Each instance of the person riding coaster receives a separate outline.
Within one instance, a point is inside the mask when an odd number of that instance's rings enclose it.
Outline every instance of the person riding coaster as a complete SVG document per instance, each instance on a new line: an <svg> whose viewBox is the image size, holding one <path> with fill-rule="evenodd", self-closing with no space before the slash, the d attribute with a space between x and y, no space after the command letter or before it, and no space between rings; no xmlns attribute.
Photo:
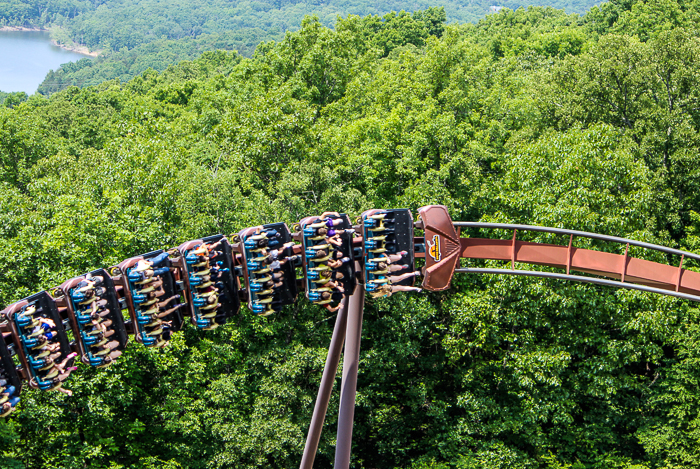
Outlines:
<svg viewBox="0 0 700 469"><path fill-rule="evenodd" d="M392 264L399 261L409 253L406 251L401 251L394 254L385 255L381 257L372 258L367 261L366 265L370 265L370 268L375 268L371 266L373 266L380 262L384 262L387 264Z"/></svg>
<svg viewBox="0 0 700 469"><path fill-rule="evenodd" d="M41 317L36 318L37 324L29 333L25 333L24 336L28 338L34 338L42 335L46 337L49 341L57 335L53 331L55 330L56 326L53 320L39 316Z"/></svg>
<svg viewBox="0 0 700 469"><path fill-rule="evenodd" d="M332 269L337 269L341 267L344 263L350 262L350 258L346 257L342 257L342 252L338 251L337 250L336 256L339 259L328 260L327 265Z"/></svg>
<svg viewBox="0 0 700 469"><path fill-rule="evenodd" d="M198 295L194 298L193 303L196 306L201 308L216 302L218 300L218 296L216 290L213 290L210 295Z"/></svg>
<svg viewBox="0 0 700 469"><path fill-rule="evenodd" d="M0 417L6 417L10 415L14 411L16 406L20 401L20 397L11 397L8 401L4 402L0 408Z"/></svg>
<svg viewBox="0 0 700 469"><path fill-rule="evenodd" d="M311 291L308 296L310 301L315 303L321 301L329 301L333 298L330 289L316 289L315 291Z"/></svg>
<svg viewBox="0 0 700 469"><path fill-rule="evenodd" d="M341 293L344 293L345 290L344 290L343 286L339 283L329 279L327 279L323 284L324 286L332 289Z"/></svg>
<svg viewBox="0 0 700 469"><path fill-rule="evenodd" d="M136 291L136 294L139 295L149 293L154 291L159 288L163 286L163 282L162 278L157 278L159 279L148 283L144 287L139 290Z"/></svg>
<svg viewBox="0 0 700 469"><path fill-rule="evenodd" d="M187 264L196 267L203 262L208 263L209 259L221 254L221 252L214 250L228 238L222 237L223 238L213 244L202 243L191 250L189 252L185 258ZM198 256L202 256L201 260Z"/></svg>
<svg viewBox="0 0 700 469"><path fill-rule="evenodd" d="M388 213L379 213L377 214L370 215L366 218L368 219L375 220L380 220L383 222L387 222L392 223L396 220L394 219L390 219L386 218L387 214Z"/></svg>
<svg viewBox="0 0 700 469"><path fill-rule="evenodd" d="M375 264L373 263L368 263L366 264L369 269L376 269L374 270L370 270L369 272L375 275L384 275L395 272L401 271L409 268L409 265L405 264L387 264L384 260Z"/></svg>
<svg viewBox="0 0 700 469"><path fill-rule="evenodd" d="M30 328L31 329L35 327L39 324L38 320L28 316L29 317L16 317L15 319L17 323L18 327L26 328Z"/></svg>
<svg viewBox="0 0 700 469"><path fill-rule="evenodd" d="M269 245L269 240L266 238L259 239L255 239L255 237L249 237L244 243L245 247L254 251L257 250L268 247Z"/></svg>
<svg viewBox="0 0 700 469"><path fill-rule="evenodd" d="M320 244L312 246L307 246L305 253L307 257L311 258L320 257L324 256L319 254L323 253L325 255L328 250L332 250L331 245L326 243L327 244Z"/></svg>
<svg viewBox="0 0 700 469"><path fill-rule="evenodd" d="M132 281L142 281L148 278L160 276L170 271L170 267L160 265L169 260L169 256L167 252L164 252L150 259L141 259L137 262L135 267L130 270L127 277Z"/></svg>
<svg viewBox="0 0 700 469"><path fill-rule="evenodd" d="M34 304L25 306L21 312L16 315L20 318L26 318L31 319L37 310L36 306Z"/></svg>
<svg viewBox="0 0 700 469"><path fill-rule="evenodd" d="M320 228L325 226L330 229L343 223L345 221L341 218L337 218L333 219L333 218L326 217L325 218L323 214L321 221L313 223L307 226L315 229Z"/></svg>
<svg viewBox="0 0 700 469"><path fill-rule="evenodd" d="M365 238L365 247L369 249L369 248L373 248L379 246L383 243L387 246L395 244L395 237L391 234L383 234L381 235L373 236Z"/></svg>
<svg viewBox="0 0 700 469"><path fill-rule="evenodd" d="M171 308L164 310L163 311L158 313L157 316L159 318L164 318L170 315L179 309L187 305L185 304L187 303L181 303L176 305Z"/></svg>
<svg viewBox="0 0 700 469"><path fill-rule="evenodd" d="M309 260L311 260L316 263L322 263L327 261L332 258L332 254L324 250L318 250L320 251L315 251L315 255ZM309 257L309 254L307 250L307 257Z"/></svg>
<svg viewBox="0 0 700 469"><path fill-rule="evenodd" d="M363 225L368 231L379 232L393 232L394 228L386 226L386 223L393 224L395 221L395 219L389 219L385 218L387 214L377 214L369 216L365 219Z"/></svg>
<svg viewBox="0 0 700 469"><path fill-rule="evenodd" d="M43 335L37 338L37 343L31 349L40 351L42 354L46 352L52 353L60 349L60 342L49 342L47 338Z"/></svg>
<svg viewBox="0 0 700 469"><path fill-rule="evenodd" d="M191 252L185 257L185 258L187 265L191 266L194 265L209 261L208 256L199 254L195 254Z"/></svg>
<svg viewBox="0 0 700 469"><path fill-rule="evenodd" d="M100 296L104 294L105 290L102 286L103 282L103 278L100 276L95 276L93 277L88 274L86 278L80 281L72 290L70 296L75 301L80 301L95 296Z"/></svg>

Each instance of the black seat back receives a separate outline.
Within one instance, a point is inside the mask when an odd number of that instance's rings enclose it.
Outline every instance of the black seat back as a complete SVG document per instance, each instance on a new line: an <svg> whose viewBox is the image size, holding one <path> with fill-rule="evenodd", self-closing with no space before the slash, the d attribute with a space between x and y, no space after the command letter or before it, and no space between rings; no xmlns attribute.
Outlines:
<svg viewBox="0 0 700 469"><path fill-rule="evenodd" d="M370 286L372 283L383 284L389 276L397 276L415 270L414 236L414 224L412 215L409 209L388 209L386 210L370 210L362 213L363 239L364 244L363 249L365 260L365 284ZM379 274L373 266L387 256L396 254L402 251L407 251L403 257L393 264L408 265L405 269L387 274ZM414 286L414 276L393 284L397 285ZM384 250L384 252L375 252L379 250Z"/></svg>

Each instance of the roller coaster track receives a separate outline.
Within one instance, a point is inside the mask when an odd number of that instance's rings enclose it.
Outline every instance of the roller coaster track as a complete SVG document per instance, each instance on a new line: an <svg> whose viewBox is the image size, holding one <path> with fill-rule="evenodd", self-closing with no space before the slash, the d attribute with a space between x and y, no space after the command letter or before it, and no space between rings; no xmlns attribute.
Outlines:
<svg viewBox="0 0 700 469"><path fill-rule="evenodd" d="M196 328L212 329L239 312L242 302L255 314L266 316L293 302L300 290L314 303L339 312L300 468L312 467L343 343L345 352L335 468L349 466L364 292L389 294L413 287L413 277L397 280L380 263L398 255L411 272L416 259L424 260L422 288L433 292L449 289L454 273L519 275L575 281L655 293L700 302L700 273L682 267L686 259L700 260L700 255L644 242L581 231L516 224L469 222L453 222L444 206L435 205L419 208L417 223L405 208L365 211L354 226L346 215L331 213L305 218L290 231L282 222L246 229L228 238L218 235L188 242L167 251L156 251L122 261L119 265L67 280L59 287L24 298L0 311L0 370L20 394L22 381L28 381L31 387L50 390L61 385L53 378L46 378L53 369L34 339L42 334L37 321L53 320L53 350L57 362L76 352L87 365L105 367L118 357L131 335L146 346L163 346L163 331L175 332L185 325L185 310ZM148 282L167 294L182 297L182 311L173 311L146 296ZM678 258L678 264L661 263L629 256L630 246ZM550 244L517 239L525 231L568 237L568 244ZM617 245L624 255L578 246L581 238ZM509 262L509 268L463 267L461 259ZM481 232L507 231L510 236L498 239L462 236L462 232ZM85 300L82 293L95 278L100 278L100 295ZM562 272L516 269L516 263L553 268ZM282 266L269 260L273 242L278 244ZM90 323L87 303L101 316ZM158 275L141 273L159 269L155 262L165 262ZM102 339L97 347L90 333ZM165 327L159 317L171 319ZM214 296L212 305L205 299Z"/></svg>

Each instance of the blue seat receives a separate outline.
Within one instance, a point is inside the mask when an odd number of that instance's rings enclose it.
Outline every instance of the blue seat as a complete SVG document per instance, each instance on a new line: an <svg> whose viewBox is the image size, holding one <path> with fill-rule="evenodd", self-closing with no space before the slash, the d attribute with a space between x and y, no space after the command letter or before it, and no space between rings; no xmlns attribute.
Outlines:
<svg viewBox="0 0 700 469"><path fill-rule="evenodd" d="M76 315L76 319L79 324L83 324L83 325L91 322L91 319L89 315Z"/></svg>
<svg viewBox="0 0 700 469"><path fill-rule="evenodd" d="M31 356L27 356L27 360L30 366L31 366L35 369L37 369L42 367L46 365L46 360L42 359L35 359L35 358Z"/></svg>
<svg viewBox="0 0 700 469"><path fill-rule="evenodd" d="M22 340L25 345L25 346L30 348L35 346L38 345L39 342L37 338L27 338L24 336L22 336Z"/></svg>
<svg viewBox="0 0 700 469"><path fill-rule="evenodd" d="M373 249L377 247L378 247L379 243L376 241L369 239L365 241L365 248L368 249Z"/></svg>
<svg viewBox="0 0 700 469"><path fill-rule="evenodd" d="M83 332L84 333L81 333L82 338L85 345L89 345L93 344L97 342L97 338L94 336L92 336L88 335Z"/></svg>
<svg viewBox="0 0 700 469"><path fill-rule="evenodd" d="M85 300L85 294L84 292L80 292L75 289L70 294L72 300L76 302L79 302Z"/></svg>
<svg viewBox="0 0 700 469"><path fill-rule="evenodd" d="M51 389L54 385L52 381L44 381L37 377L36 379L38 386L41 390L46 390Z"/></svg>
<svg viewBox="0 0 700 469"><path fill-rule="evenodd" d="M32 322L32 318L28 317L18 317L16 320L18 326L20 327L24 327L28 325Z"/></svg>
<svg viewBox="0 0 700 469"><path fill-rule="evenodd" d="M316 301L321 299L321 294L318 292L309 292L309 300L312 301Z"/></svg>
<svg viewBox="0 0 700 469"><path fill-rule="evenodd" d="M97 366L103 363L103 358L90 355L88 359L90 365L93 366Z"/></svg>
<svg viewBox="0 0 700 469"><path fill-rule="evenodd" d="M142 279L141 272L139 272L133 269L131 269L127 275L128 279L132 281L138 281Z"/></svg>

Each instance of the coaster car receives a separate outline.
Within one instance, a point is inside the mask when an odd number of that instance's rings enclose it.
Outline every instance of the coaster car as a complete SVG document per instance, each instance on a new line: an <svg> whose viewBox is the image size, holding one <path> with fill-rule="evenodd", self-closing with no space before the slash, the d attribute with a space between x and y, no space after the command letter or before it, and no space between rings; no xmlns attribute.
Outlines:
<svg viewBox="0 0 700 469"><path fill-rule="evenodd" d="M366 211L361 214L364 245L363 254L365 258L365 289L369 292L375 291L379 285L389 283L389 276L397 276L415 270L414 243L414 223L412 215L409 209L374 209ZM394 283L396 285L413 286L415 278L411 277ZM404 269L396 270L399 265L405 265Z"/></svg>
<svg viewBox="0 0 700 469"><path fill-rule="evenodd" d="M98 353L102 355L105 348L98 345L94 335L100 333L109 335L118 343L117 350L123 350L128 341L128 337L123 315L120 297L124 291L123 286L117 283L106 269L99 269L71 279L63 283L57 290L63 295L57 300L66 311L70 319L74 337L76 338L83 363L92 366L99 366L103 364L103 360ZM116 281L122 281L120 275Z"/></svg>
<svg viewBox="0 0 700 469"><path fill-rule="evenodd" d="M211 330L225 323L240 311L239 285L237 277L234 275L233 254L231 245L226 237L220 234L205 238L186 242L177 248L181 257L185 262L180 263L183 270L184 289L189 306L193 324L198 328L205 330ZM217 302L211 304L207 298L215 293Z"/></svg>
<svg viewBox="0 0 700 469"><path fill-rule="evenodd" d="M59 374L52 362L48 360L46 351L51 347L51 353L58 353L59 357L56 362L63 360L71 353L71 347L63 323L64 319L61 315L55 299L48 292L43 291L15 303L3 310L0 314L8 320L6 327L10 333L3 338L12 338L14 342L14 348L19 357L22 369L22 373L29 381L31 387L47 390L53 387L52 380ZM3 348L9 357L9 352L6 344ZM2 367L10 366L9 362Z"/></svg>
<svg viewBox="0 0 700 469"><path fill-rule="evenodd" d="M300 258L294 254L294 245L291 234L286 224L282 223L275 223L243 229L238 235L240 241L236 247L239 253L243 277L248 296L248 307L255 315L265 315L280 311L284 305L291 304L295 301L297 294L296 266L300 263Z"/></svg>
<svg viewBox="0 0 700 469"><path fill-rule="evenodd" d="M356 283L353 242L353 236L354 230L347 215L334 212L323 213L320 217L306 217L299 222L299 229L301 233L304 273L306 281L306 295L309 300L320 305L333 304L337 305L343 298L346 292L353 292ZM317 295L318 290L331 279L343 288L342 292L338 289L330 291L330 295ZM322 273L327 270L331 273Z"/></svg>
<svg viewBox="0 0 700 469"><path fill-rule="evenodd" d="M131 323L134 329L136 340L147 346L155 346L158 341L148 340L155 326L160 326L161 321L166 321L170 323L159 338L165 341L169 340L171 333L181 329L184 322L184 311L187 305L179 301L180 297L184 295L184 287L181 278L184 274L180 254L161 250L157 250L124 260L118 266L124 286L124 295L131 319ZM148 326L155 321L153 315L165 314L162 318L155 318L159 322L153 326Z"/></svg>

